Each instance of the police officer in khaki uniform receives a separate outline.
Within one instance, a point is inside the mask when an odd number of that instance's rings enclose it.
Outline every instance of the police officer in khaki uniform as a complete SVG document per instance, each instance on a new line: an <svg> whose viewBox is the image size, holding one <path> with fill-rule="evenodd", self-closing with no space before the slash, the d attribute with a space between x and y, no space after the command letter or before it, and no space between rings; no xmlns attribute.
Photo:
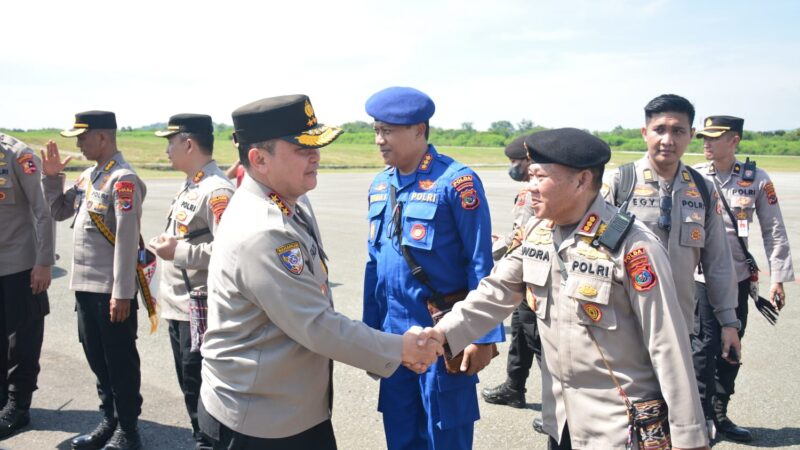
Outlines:
<svg viewBox="0 0 800 450"><path fill-rule="evenodd" d="M500 321L526 298L537 315L542 345L542 404L544 429L550 436L550 448L564 449L575 448L625 449L629 436L627 410L620 389L631 402L662 397L666 401L673 448L705 448L708 442L691 364L689 342L666 251L655 236L641 222L633 221L628 232L616 233L615 221L623 220L614 206L607 204L599 193L603 169L610 156L609 146L592 135L576 129L568 128L537 132L525 140L532 160L530 189L535 217L529 221L522 245L498 263L493 273L437 324L431 336L448 343L450 352L456 352Z"/></svg>
<svg viewBox="0 0 800 450"><path fill-rule="evenodd" d="M710 418L710 398L706 393L707 380L713 375L704 361L713 361L718 353L697 344L698 336L704 333L695 323L696 309L694 275L695 268L700 264L709 287L709 301L713 308L715 317L722 328L721 345L722 357L730 360L741 355L738 331L740 324L736 316L736 291L730 247L726 236L719 202L712 185L682 163L680 159L691 141L693 133L694 107L686 98L669 94L656 97L645 106L646 125L642 129L642 135L647 145L647 154L633 164L633 181L628 189L621 185L625 166L606 174L602 192L606 199L620 206L627 203L627 209L652 230L667 249L672 266L675 285L689 335L693 335L694 365L705 414ZM704 190L708 195L708 205L704 195ZM709 434L714 433L709 425Z"/></svg>
<svg viewBox="0 0 800 450"><path fill-rule="evenodd" d="M708 163L697 165L696 169L712 181L717 191L725 200L722 216L733 258L738 289L736 314L742 325L738 336L743 338L748 316L748 298L751 292L751 281L757 285L758 280L752 280L745 250L754 216L758 216L772 281L768 297L777 309L783 308L785 296L783 283L794 281L795 277L787 234L774 185L765 171L756 167L753 161L742 162L737 159L735 154L742 137L744 119L731 116L712 116L705 119L703 128L696 136L704 139L704 153ZM735 380L740 366L718 358L707 362L712 368L716 366L716 384L709 387L712 397L713 418L717 431L729 439L745 442L753 440L750 431L735 424L727 416L727 406L734 389ZM699 319L701 323L713 322L713 312L704 280L699 276L697 283L697 294Z"/></svg>
<svg viewBox="0 0 800 450"><path fill-rule="evenodd" d="M0 133L0 214L3 224L0 228L0 304L0 403L0 440L30 423L29 411L33 391L37 389L37 382L44 327L44 316L50 313L47 292L51 279L51 268L54 263L54 246L52 218L41 188L40 160L27 145L10 136Z"/></svg>
<svg viewBox="0 0 800 450"><path fill-rule="evenodd" d="M208 269L215 231L234 191L234 187L212 158L214 140L212 118L206 114L179 114L171 117L166 130L156 132L156 136L168 138L166 152L174 169L184 172L187 177L173 200L169 213L165 233L151 240L150 245L162 259L159 288L161 315L169 324L169 333L178 380L183 394L198 450L211 447L199 430L197 419L197 405L200 392L202 359L199 346L203 329L202 293L206 292ZM195 291L194 315L201 314L190 324L190 294Z"/></svg>
<svg viewBox="0 0 800 450"><path fill-rule="evenodd" d="M525 394L526 390L525 385L535 356L537 360L541 360L541 345L536 327L536 316L527 303L522 301L511 317L511 336L508 353L507 366L507 378L505 382L493 388L484 388L481 393L483 398L487 403L506 405L523 409L526 405ZM525 226L533 213L530 201L530 192L526 186L520 190L515 199L512 211L512 231L504 237L498 237L493 246L493 256L496 262L512 249L520 245ZM507 145L504 151L510 162L509 175L514 181L526 183L530 180L528 170L530 163L524 144L525 136L520 136ZM540 421L535 423L540 427Z"/></svg>
<svg viewBox="0 0 800 450"><path fill-rule="evenodd" d="M74 185L65 191L65 176L63 170L72 157L61 160L57 145L51 140L47 145L47 152L43 156L44 188L55 221L71 219L74 232L74 249L70 288L76 291L76 304L79 337L89 364L96 377L103 418L95 430L72 440L71 444L74 449L101 448L108 441L107 449L138 449L141 445L137 424L141 410L142 398L140 394L140 360L136 345L137 316L137 266L142 202L146 194L145 186L119 151L116 144L116 119L114 113L103 111L87 111L75 115L75 123L72 129L60 133L67 137L77 137L77 144L84 156L96 164L81 173Z"/></svg>
<svg viewBox="0 0 800 450"><path fill-rule="evenodd" d="M419 349L414 331L403 335L385 334L335 312L333 308L326 256L313 211L305 193L315 188L321 148L339 137L341 130L319 124L310 100L304 95L290 95L264 99L245 105L232 113L240 158L248 173L232 199L216 232L209 268L208 327L204 338L201 395L198 417L202 431L214 441L215 448L260 449L337 448L331 423L333 358L383 377L393 374L401 362L420 373L436 360L436 344Z"/></svg>

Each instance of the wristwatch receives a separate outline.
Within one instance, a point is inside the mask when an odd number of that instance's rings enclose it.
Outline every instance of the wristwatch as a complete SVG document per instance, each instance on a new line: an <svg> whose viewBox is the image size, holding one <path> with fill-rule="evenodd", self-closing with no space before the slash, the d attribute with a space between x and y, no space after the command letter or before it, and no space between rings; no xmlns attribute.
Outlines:
<svg viewBox="0 0 800 450"><path fill-rule="evenodd" d="M729 327L734 328L737 330L741 330L742 324L740 320L736 320L736 321L724 324L722 324L722 327Z"/></svg>

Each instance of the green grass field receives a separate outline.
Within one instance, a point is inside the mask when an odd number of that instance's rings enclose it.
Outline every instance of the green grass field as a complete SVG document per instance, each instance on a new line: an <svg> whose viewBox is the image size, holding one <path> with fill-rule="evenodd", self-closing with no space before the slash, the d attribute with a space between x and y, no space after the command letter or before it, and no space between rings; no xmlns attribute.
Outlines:
<svg viewBox="0 0 800 450"><path fill-rule="evenodd" d="M125 155L126 159L133 164L144 178L179 178L183 176L171 170L162 170L169 163L165 153L166 139L156 137L149 132L134 131L132 132L120 132L118 136L118 145ZM373 171L383 167L382 160L375 146L368 144L334 144L323 149L321 165L324 171L333 170L364 170ZM495 165L498 169L505 170L506 158L501 147L453 147L441 146L438 150L468 165ZM75 145L75 138L62 138L56 130L41 130L11 134L27 143L35 149L43 148L49 139L53 139L62 151L82 158ZM759 155L753 158L758 161L758 166L769 171L800 172L800 156L786 156ZM221 166L227 166L239 158L227 135L216 135L214 157ZM627 163L640 158L642 153L615 151L612 156L611 166ZM702 155L689 154L684 157L684 162L692 164L705 160ZM90 165L89 161L76 159L70 165L76 168ZM745 155L739 155L743 160Z"/></svg>

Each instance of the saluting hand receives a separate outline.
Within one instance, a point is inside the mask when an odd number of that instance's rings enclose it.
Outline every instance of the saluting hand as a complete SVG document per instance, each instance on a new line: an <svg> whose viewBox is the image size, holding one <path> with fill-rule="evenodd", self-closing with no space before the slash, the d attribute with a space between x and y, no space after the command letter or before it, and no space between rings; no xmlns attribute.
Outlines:
<svg viewBox="0 0 800 450"><path fill-rule="evenodd" d="M57 144L53 140L49 140L46 146L46 151L40 151L42 162L42 171L45 176L55 176L62 172L64 168L71 160L73 156L67 156L63 161L60 159L60 155Z"/></svg>
<svg viewBox="0 0 800 450"><path fill-rule="evenodd" d="M113 323L121 322L125 321L128 317L130 313L130 299L118 299L112 297L110 301L110 321Z"/></svg>

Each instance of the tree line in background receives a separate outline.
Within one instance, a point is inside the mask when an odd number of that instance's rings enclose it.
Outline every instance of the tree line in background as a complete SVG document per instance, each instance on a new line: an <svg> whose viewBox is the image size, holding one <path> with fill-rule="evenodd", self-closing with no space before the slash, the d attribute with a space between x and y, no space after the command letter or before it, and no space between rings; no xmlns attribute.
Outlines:
<svg viewBox="0 0 800 450"><path fill-rule="evenodd" d="M493 122L486 131L475 130L472 122L464 122L459 129L446 129L433 126L430 133L430 142L440 146L475 147L504 147L518 136L530 134L548 128L536 124L527 118L515 124L505 120ZM792 130L758 131L745 131L739 148L742 153L772 155L793 155L800 156L800 128ZM645 147L639 128L629 129L618 126L610 131L596 131L592 133L607 142L613 150L636 151L644 151ZM374 144L374 134L371 123L363 121L353 121L340 125L346 132L338 139L337 143ZM122 133L145 136L152 136L152 131L166 128L166 123L157 123L138 128L126 127L119 129ZM214 128L218 139L229 139L233 131L232 125L217 123ZM689 148L688 152L702 152L702 140L694 139ZM8 132L22 132L25 130L13 129ZM61 131L53 128L53 132Z"/></svg>

